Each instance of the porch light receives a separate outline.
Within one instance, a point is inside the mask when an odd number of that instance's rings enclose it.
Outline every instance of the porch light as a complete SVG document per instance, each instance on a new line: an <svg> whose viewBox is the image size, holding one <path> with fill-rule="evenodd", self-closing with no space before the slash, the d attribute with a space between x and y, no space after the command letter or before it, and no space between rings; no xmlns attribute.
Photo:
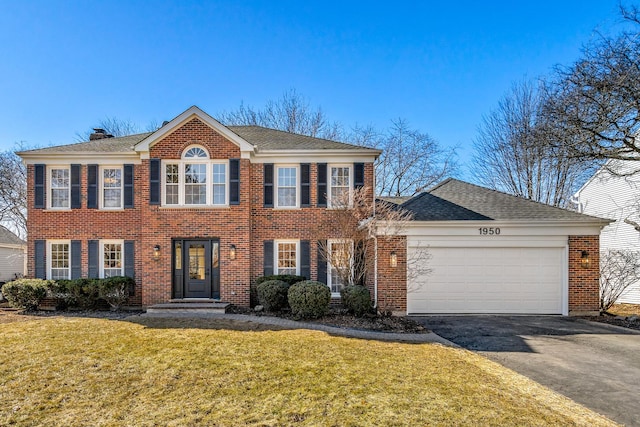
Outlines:
<svg viewBox="0 0 640 427"><path fill-rule="evenodd" d="M395 251L392 251L390 254L390 265L392 268L396 268L397 266L397 255Z"/></svg>
<svg viewBox="0 0 640 427"><path fill-rule="evenodd" d="M231 260L235 260L236 258L236 247L233 243L230 247L229 256Z"/></svg>
<svg viewBox="0 0 640 427"><path fill-rule="evenodd" d="M586 251L582 251L580 260L580 264L582 268L589 268L590 262L589 253Z"/></svg>
<svg viewBox="0 0 640 427"><path fill-rule="evenodd" d="M160 256L160 246L156 244L153 248L153 259L155 260L159 260Z"/></svg>

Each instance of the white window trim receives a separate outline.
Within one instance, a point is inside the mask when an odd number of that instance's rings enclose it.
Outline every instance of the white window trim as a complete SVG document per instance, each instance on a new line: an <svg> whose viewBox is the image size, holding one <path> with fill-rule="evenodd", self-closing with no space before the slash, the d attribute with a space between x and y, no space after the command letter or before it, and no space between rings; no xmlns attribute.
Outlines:
<svg viewBox="0 0 640 427"><path fill-rule="evenodd" d="M349 182L348 186L349 196L349 201L348 208L351 208L353 205L353 193L354 181L353 164L343 163L345 164L337 163L332 164L327 164L327 209L336 209L332 205L332 201L331 192L332 194L331 178L332 174L331 173L332 168L348 168L349 172Z"/></svg>
<svg viewBox="0 0 640 427"><path fill-rule="evenodd" d="M47 240L46 255L46 271L47 279L52 280L52 263L52 245L57 244L67 244L69 248L68 254L69 256L69 260L68 274L66 279L71 279L71 262L72 258L71 247L71 240ZM62 280L60 279L54 279L57 280Z"/></svg>
<svg viewBox="0 0 640 427"><path fill-rule="evenodd" d="M99 240L99 278L105 278L104 269L104 244L121 244L121 265L120 272L119 276L124 276L124 271L125 251L124 240Z"/></svg>
<svg viewBox="0 0 640 427"><path fill-rule="evenodd" d="M123 165L101 165L99 168L99 206L101 210L124 210L124 169ZM120 169L120 207L105 207L104 204L104 169Z"/></svg>
<svg viewBox="0 0 640 427"><path fill-rule="evenodd" d="M46 170L46 191L47 209L56 210L71 210L71 166L67 164L68 165L47 165ZM69 205L66 207L53 207L52 204L53 199L52 194L52 171L55 169L64 169L68 170L69 174L69 178L68 197Z"/></svg>
<svg viewBox="0 0 640 427"><path fill-rule="evenodd" d="M332 271L334 268L331 261L331 249L333 244L341 244L346 243L350 244L350 267L353 271L353 261L354 245L353 240L349 239L328 239L327 242L328 259L327 262L327 285L331 291L332 287ZM341 293L337 292L331 292L331 297L339 297ZM346 286L352 283L352 276L350 282L344 285Z"/></svg>
<svg viewBox="0 0 640 427"><path fill-rule="evenodd" d="M296 268L295 275L300 275L300 240L274 240L274 274L280 274L279 269L279 244L290 244L292 243L296 245Z"/></svg>
<svg viewBox="0 0 640 427"><path fill-rule="evenodd" d="M274 177L274 207L277 209L298 209L300 206L300 164L278 164L274 166L275 170ZM278 171L282 168L292 168L296 170L296 182L294 187L295 189L295 206L279 206L278 201Z"/></svg>
<svg viewBox="0 0 640 427"><path fill-rule="evenodd" d="M224 208L229 207L230 187L229 183L230 177L228 160L216 160L201 158L183 158L179 159L170 159L162 160L161 165L161 206L169 208L200 208L205 207ZM185 164L202 164L206 165L205 175L206 177L206 204L185 204ZM225 164L225 204L213 204L213 164ZM166 204L166 165L178 165L178 204ZM183 151L185 152L195 146L189 146ZM196 146L204 149L206 153L207 151L204 147Z"/></svg>

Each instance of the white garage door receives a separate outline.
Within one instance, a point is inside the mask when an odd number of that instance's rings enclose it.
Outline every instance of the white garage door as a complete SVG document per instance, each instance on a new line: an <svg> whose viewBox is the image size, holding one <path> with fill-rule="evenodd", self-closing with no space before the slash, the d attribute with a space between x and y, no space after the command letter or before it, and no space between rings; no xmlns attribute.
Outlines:
<svg viewBox="0 0 640 427"><path fill-rule="evenodd" d="M413 276L409 274L407 298L407 310L409 314L431 313L502 313L525 314L562 314L564 270L564 248L470 248L429 248L431 259L427 262L431 273Z"/></svg>

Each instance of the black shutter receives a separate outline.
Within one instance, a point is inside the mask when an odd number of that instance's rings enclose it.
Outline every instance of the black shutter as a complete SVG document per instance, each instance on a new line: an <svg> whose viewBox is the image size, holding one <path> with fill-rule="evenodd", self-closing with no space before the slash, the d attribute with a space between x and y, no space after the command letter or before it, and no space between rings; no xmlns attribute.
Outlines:
<svg viewBox="0 0 640 427"><path fill-rule="evenodd" d="M304 276L308 280L310 280L310 242L307 240L302 240L300 243L300 276Z"/></svg>
<svg viewBox="0 0 640 427"><path fill-rule="evenodd" d="M92 209L98 209L98 165L87 165L87 208Z"/></svg>
<svg viewBox="0 0 640 427"><path fill-rule="evenodd" d="M317 207L327 207L327 163L318 163L317 166L318 169L317 174Z"/></svg>
<svg viewBox="0 0 640 427"><path fill-rule="evenodd" d="M150 159L149 166L150 175L149 188L149 203L152 205L157 205L161 204L161 163L160 159Z"/></svg>
<svg viewBox="0 0 640 427"><path fill-rule="evenodd" d="M310 194L310 164L300 164L300 199L301 207L311 207Z"/></svg>
<svg viewBox="0 0 640 427"><path fill-rule="evenodd" d="M46 279L46 240L34 240L34 251L35 273L35 277L41 279Z"/></svg>
<svg viewBox="0 0 640 427"><path fill-rule="evenodd" d="M135 278L135 241L131 240L126 240L124 243L124 275L133 279ZM129 290L129 295L134 297L135 293L135 284L132 284Z"/></svg>
<svg viewBox="0 0 640 427"><path fill-rule="evenodd" d="M71 272L71 279L76 279L81 277L81 241L77 240L71 240L70 250Z"/></svg>
<svg viewBox="0 0 640 427"><path fill-rule="evenodd" d="M354 163L354 188L356 189L364 187L364 163Z"/></svg>
<svg viewBox="0 0 640 427"><path fill-rule="evenodd" d="M273 207L273 194L274 172L274 164L263 164L264 172L264 207Z"/></svg>
<svg viewBox="0 0 640 427"><path fill-rule="evenodd" d="M264 267L263 274L265 276L270 276L274 274L274 240L267 240L263 242L264 252L263 250L264 255L264 259L263 263Z"/></svg>
<svg viewBox="0 0 640 427"><path fill-rule="evenodd" d="M34 167L34 173L35 177L34 182L35 189L34 198L34 208L40 209L44 209L45 207L46 170L46 166L43 164L36 164Z"/></svg>
<svg viewBox="0 0 640 427"><path fill-rule="evenodd" d="M124 195L124 208L134 208L134 165L130 164L125 164L123 167L123 173Z"/></svg>
<svg viewBox="0 0 640 427"><path fill-rule="evenodd" d="M88 240L88 278L99 278L99 240Z"/></svg>
<svg viewBox="0 0 640 427"><path fill-rule="evenodd" d="M230 175L229 182L230 189L229 190L229 203L232 205L236 205L240 204L240 159L230 159L229 162Z"/></svg>
<svg viewBox="0 0 640 427"><path fill-rule="evenodd" d="M327 243L326 239L318 242L317 247L317 281L322 283L327 284L327 263L325 254L325 250Z"/></svg>
<svg viewBox="0 0 640 427"><path fill-rule="evenodd" d="M77 209L81 208L81 183L80 179L81 173L81 165L77 164L73 164L70 166L71 182L71 201L70 205L72 209Z"/></svg>

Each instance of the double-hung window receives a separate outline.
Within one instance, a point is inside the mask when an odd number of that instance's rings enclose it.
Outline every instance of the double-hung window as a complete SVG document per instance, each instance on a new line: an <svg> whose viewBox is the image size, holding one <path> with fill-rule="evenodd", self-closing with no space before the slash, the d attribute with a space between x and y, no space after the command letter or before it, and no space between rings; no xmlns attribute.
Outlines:
<svg viewBox="0 0 640 427"><path fill-rule="evenodd" d="M50 169L50 198L49 207L55 209L63 209L70 208L70 192L71 188L70 181L70 167L54 167Z"/></svg>
<svg viewBox="0 0 640 427"><path fill-rule="evenodd" d="M100 277L105 278L124 275L123 270L123 241L101 241L101 268Z"/></svg>
<svg viewBox="0 0 640 427"><path fill-rule="evenodd" d="M163 196L162 201L164 206L228 206L228 162L223 160L210 160L206 150L198 145L186 148L181 160L168 160L163 163L163 174L162 178L163 188Z"/></svg>
<svg viewBox="0 0 640 427"><path fill-rule="evenodd" d="M119 209L123 207L123 181L122 176L123 172L121 167L103 167L101 175L101 194L102 208L107 209Z"/></svg>
<svg viewBox="0 0 640 427"><path fill-rule="evenodd" d="M350 189L352 188L351 181L351 166L345 165L330 165L329 170L330 175L329 178L329 184L328 199L329 207L341 207L346 205L351 206L351 193Z"/></svg>
<svg viewBox="0 0 640 427"><path fill-rule="evenodd" d="M276 241L275 244L275 274L282 275L295 275L299 274L299 241Z"/></svg>
<svg viewBox="0 0 640 427"><path fill-rule="evenodd" d="M70 279L71 275L70 262L70 241L49 241L49 253L47 258L49 261L49 272L48 277L53 280L66 279Z"/></svg>
<svg viewBox="0 0 640 427"><path fill-rule="evenodd" d="M298 168L294 166L279 166L276 168L277 172L277 201L276 206L279 208L294 208L298 206L297 196L298 178Z"/></svg>
<svg viewBox="0 0 640 427"><path fill-rule="evenodd" d="M340 294L341 289L351 281L352 271L352 264L353 242L349 240L328 240L329 260L327 265L328 269L328 282L332 295L336 296Z"/></svg>

